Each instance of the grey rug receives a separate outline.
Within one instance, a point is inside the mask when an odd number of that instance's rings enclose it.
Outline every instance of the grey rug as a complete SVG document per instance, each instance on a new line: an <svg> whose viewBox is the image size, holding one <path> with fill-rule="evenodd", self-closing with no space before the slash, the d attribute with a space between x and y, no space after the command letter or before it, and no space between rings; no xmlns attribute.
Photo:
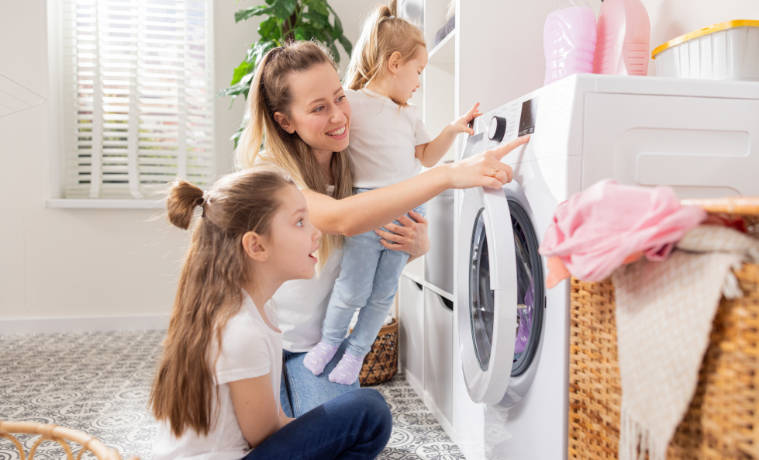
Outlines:
<svg viewBox="0 0 759 460"><path fill-rule="evenodd" d="M120 452L125 459L136 455L143 460L150 460L152 439L155 432L155 421L145 407L165 331L140 331L135 332L85 333L46 335L0 336L0 420L27 421L65 426L86 432ZM453 443L402 376L396 376L392 381L375 387L385 397L393 413L394 427L390 442L379 458L391 460L424 459L447 460L464 458L457 446ZM63 448L53 442L44 442L35 457L40 460L65 459ZM20 458L10 441L0 438L0 460L14 460ZM36 437L19 436L28 451Z"/></svg>

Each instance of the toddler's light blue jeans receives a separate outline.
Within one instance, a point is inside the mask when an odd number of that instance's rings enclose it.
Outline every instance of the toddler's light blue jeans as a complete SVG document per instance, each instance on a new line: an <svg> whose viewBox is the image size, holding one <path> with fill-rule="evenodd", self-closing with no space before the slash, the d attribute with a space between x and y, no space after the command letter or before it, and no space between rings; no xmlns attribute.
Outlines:
<svg viewBox="0 0 759 460"><path fill-rule="evenodd" d="M410 256L405 252L386 249L380 242L380 237L373 231L345 239L341 270L335 284L322 327L322 341L334 346L340 345L344 340L348 327L356 309L360 309L358 320L349 338L346 352L356 357L363 357L369 352L389 311L398 286L401 273ZM423 205L413 211L425 215L425 206ZM357 194L371 189L356 189ZM395 224L402 225L396 220Z"/></svg>

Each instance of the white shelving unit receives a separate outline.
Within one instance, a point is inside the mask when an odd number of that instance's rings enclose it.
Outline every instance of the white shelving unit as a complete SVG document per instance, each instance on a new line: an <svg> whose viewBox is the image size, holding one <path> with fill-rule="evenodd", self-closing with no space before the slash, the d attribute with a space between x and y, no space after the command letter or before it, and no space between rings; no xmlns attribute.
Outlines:
<svg viewBox="0 0 759 460"><path fill-rule="evenodd" d="M421 87L410 101L422 108L423 118L430 135L437 136L448 123L467 112L477 101L483 113L542 86L544 71L542 42L543 24L555 0L455 0L456 26L438 45L434 43L436 32L445 25L445 15L449 0L424 0L424 32L428 47L428 64L423 74ZM457 326L456 312L456 292L448 292L425 279L425 258L421 258L407 265L402 277L399 298L401 367L409 382L454 441L464 449L455 432L457 414L471 409L462 396L466 391L460 370L461 364L456 352L458 348L453 332ZM458 153L466 136L462 135L440 162L460 160ZM460 206L458 193L453 207L456 215ZM458 222L454 217L454 241L458 236ZM450 271L460 262L454 259ZM454 244L451 240L450 251L454 252Z"/></svg>
<svg viewBox="0 0 759 460"><path fill-rule="evenodd" d="M399 295L401 367L407 380L450 436L455 439L453 424L453 352L453 309L454 293L432 283L425 277L425 257L409 263L402 276ZM425 0L425 38L428 44L428 63L422 76L422 86L411 101L422 108L423 119L430 135L436 136L456 118L457 110L456 97L456 39L458 30L454 29L438 45L434 44L435 33L444 25L448 0ZM455 143L438 164L455 160L456 144ZM449 249L453 251L452 241Z"/></svg>

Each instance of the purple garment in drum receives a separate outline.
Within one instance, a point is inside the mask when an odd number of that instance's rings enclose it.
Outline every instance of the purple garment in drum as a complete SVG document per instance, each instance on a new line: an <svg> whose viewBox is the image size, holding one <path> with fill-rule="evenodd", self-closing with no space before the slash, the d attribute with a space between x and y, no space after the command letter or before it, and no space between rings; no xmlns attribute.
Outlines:
<svg viewBox="0 0 759 460"><path fill-rule="evenodd" d="M524 304L525 308L518 308L519 327L517 331L515 343L514 354L523 353L529 341L533 311L533 306L534 302L533 295L534 287L531 281L530 287L524 297Z"/></svg>

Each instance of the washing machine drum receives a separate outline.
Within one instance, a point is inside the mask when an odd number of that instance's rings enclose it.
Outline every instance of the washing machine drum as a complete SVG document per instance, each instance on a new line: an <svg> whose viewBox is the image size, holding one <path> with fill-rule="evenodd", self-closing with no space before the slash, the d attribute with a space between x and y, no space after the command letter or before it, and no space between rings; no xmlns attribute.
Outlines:
<svg viewBox="0 0 759 460"><path fill-rule="evenodd" d="M468 233L471 237L468 254L468 279L459 284L468 291L468 304L459 309L459 337L464 375L470 395L474 401L505 405L515 404L523 397L531 381L542 331L544 304L542 263L538 251L538 240L526 208L515 198L508 199L503 191L471 191L466 193L462 218L469 217L467 222L462 221L462 231L468 226L469 232L462 232L462 237Z"/></svg>

